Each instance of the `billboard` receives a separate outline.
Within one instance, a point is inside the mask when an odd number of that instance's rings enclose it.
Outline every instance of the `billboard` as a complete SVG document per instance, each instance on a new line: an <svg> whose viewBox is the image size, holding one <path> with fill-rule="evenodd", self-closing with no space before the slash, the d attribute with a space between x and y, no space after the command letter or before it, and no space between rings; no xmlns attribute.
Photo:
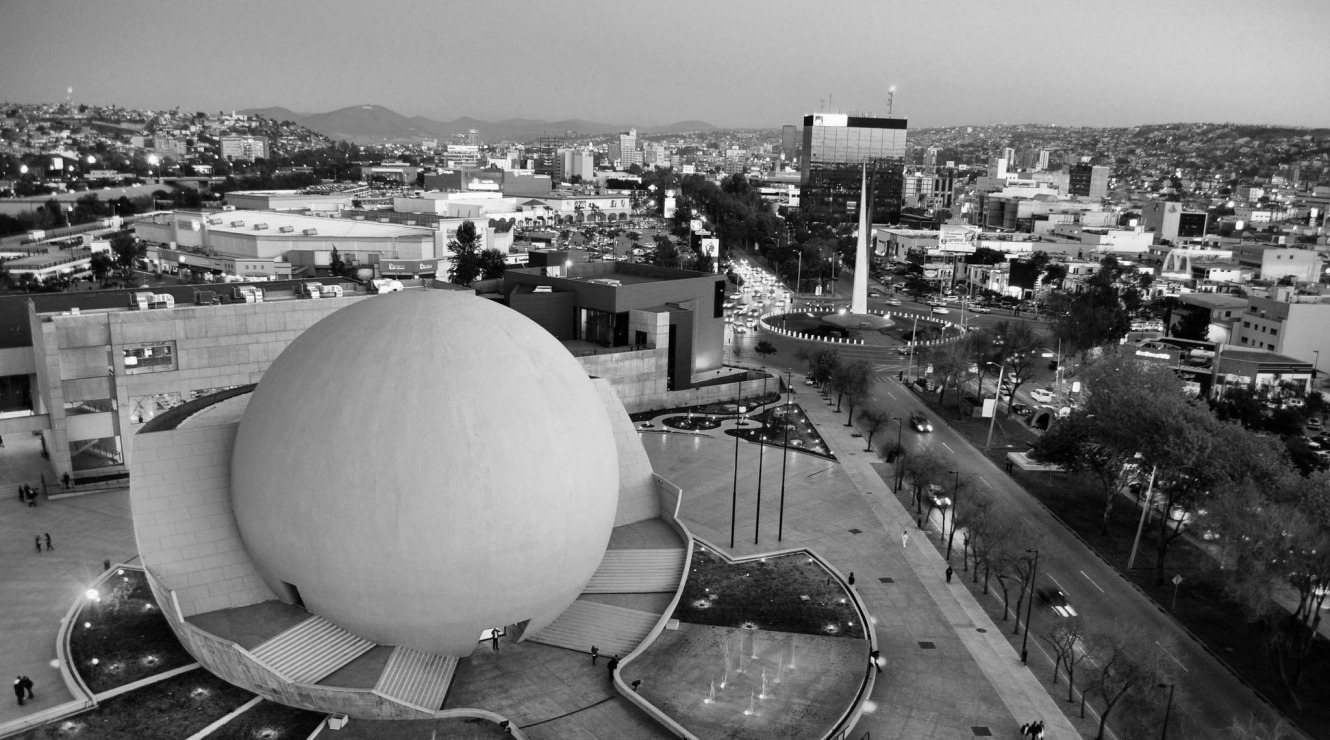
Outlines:
<svg viewBox="0 0 1330 740"><path fill-rule="evenodd" d="M813 126L823 126L848 127L848 115L844 114L830 114L822 113L813 115Z"/></svg>
<svg viewBox="0 0 1330 740"><path fill-rule="evenodd" d="M974 253L980 232L978 227L966 225L941 225L938 247L941 251L957 253Z"/></svg>
<svg viewBox="0 0 1330 740"><path fill-rule="evenodd" d="M704 254L715 259L718 255L719 251L719 238L704 238L699 241L701 241L701 249Z"/></svg>

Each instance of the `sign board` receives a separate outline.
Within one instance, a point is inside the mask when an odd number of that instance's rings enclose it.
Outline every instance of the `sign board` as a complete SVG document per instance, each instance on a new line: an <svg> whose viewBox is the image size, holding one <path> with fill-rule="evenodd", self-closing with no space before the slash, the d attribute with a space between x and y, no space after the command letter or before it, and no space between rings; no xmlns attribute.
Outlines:
<svg viewBox="0 0 1330 740"><path fill-rule="evenodd" d="M380 272L386 274L415 274L436 272L438 268L438 260L431 259L429 260L384 260L380 266Z"/></svg>
<svg viewBox="0 0 1330 740"><path fill-rule="evenodd" d="M1175 586L1179 585L1183 581L1183 577L1179 574L1173 577L1172 582Z"/></svg>
<svg viewBox="0 0 1330 740"><path fill-rule="evenodd" d="M848 124L848 115L844 114L813 114L813 126L823 126L846 127Z"/></svg>
<svg viewBox="0 0 1330 740"><path fill-rule="evenodd" d="M701 239L701 248L703 253L710 257L714 258L718 256L719 250L719 238L705 238Z"/></svg>
<svg viewBox="0 0 1330 740"><path fill-rule="evenodd" d="M966 225L953 225L949 224L940 226L938 248L943 251L958 253L971 253L975 251L980 231L978 227Z"/></svg>

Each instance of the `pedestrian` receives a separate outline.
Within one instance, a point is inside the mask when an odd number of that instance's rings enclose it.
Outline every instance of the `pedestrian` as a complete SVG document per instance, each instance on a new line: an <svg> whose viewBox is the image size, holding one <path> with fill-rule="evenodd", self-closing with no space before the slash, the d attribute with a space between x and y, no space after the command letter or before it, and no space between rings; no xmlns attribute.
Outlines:
<svg viewBox="0 0 1330 740"><path fill-rule="evenodd" d="M28 676L21 676L20 678L21 684L27 695L28 700L35 698L32 690L34 685L33 681Z"/></svg>
<svg viewBox="0 0 1330 740"><path fill-rule="evenodd" d="M902 547L904 548L908 546L908 542L909 536L908 530L903 530L902 535Z"/></svg>
<svg viewBox="0 0 1330 740"><path fill-rule="evenodd" d="M903 382L903 370L902 370L898 372L898 382Z"/></svg>
<svg viewBox="0 0 1330 740"><path fill-rule="evenodd" d="M26 496L24 488L21 484L17 488L18 492L18 496L21 503L22 503L26 500Z"/></svg>
<svg viewBox="0 0 1330 740"><path fill-rule="evenodd" d="M491 631L491 635L492 649L495 653L499 651L499 632L498 628L494 628Z"/></svg>
<svg viewBox="0 0 1330 740"><path fill-rule="evenodd" d="M852 587L855 585L855 576L854 572L850 572L848 578L848 585Z"/></svg>
<svg viewBox="0 0 1330 740"><path fill-rule="evenodd" d="M25 704L25 688L23 683L22 676L17 676L14 685L14 691L16 695L18 703L21 706Z"/></svg>
<svg viewBox="0 0 1330 740"><path fill-rule="evenodd" d="M638 689L642 682L642 679L636 679L631 682L631 686L634 692L637 693Z"/></svg>
<svg viewBox="0 0 1330 740"><path fill-rule="evenodd" d="M36 549L39 554L43 551L41 537L37 536L35 539L35 545Z"/></svg>
<svg viewBox="0 0 1330 740"><path fill-rule="evenodd" d="M49 533L44 533L45 545L47 551L53 550L52 542Z"/></svg>
<svg viewBox="0 0 1330 740"><path fill-rule="evenodd" d="M71 487L71 483L72 479L69 472L65 472L62 477L63 487L67 490Z"/></svg>
<svg viewBox="0 0 1330 740"><path fill-rule="evenodd" d="M1044 734L1044 720L1037 720L1032 726L1034 740L1043 740Z"/></svg>
<svg viewBox="0 0 1330 740"><path fill-rule="evenodd" d="M946 569L945 574L947 584L951 582L954 573L954 569L949 565Z"/></svg>
<svg viewBox="0 0 1330 740"><path fill-rule="evenodd" d="M1020 728L1020 733L1022 738L1025 738L1029 736L1031 732L1030 727L1031 727L1030 723L1023 723Z"/></svg>
<svg viewBox="0 0 1330 740"><path fill-rule="evenodd" d="M880 650L874 650L870 652L870 663L876 669L878 673L882 673L881 664Z"/></svg>
<svg viewBox="0 0 1330 740"><path fill-rule="evenodd" d="M599 653L598 646L592 645L590 650L592 662L593 667L596 664Z"/></svg>
<svg viewBox="0 0 1330 740"><path fill-rule="evenodd" d="M615 672L619 664L619 658L616 653L607 663L607 671L612 681Z"/></svg>

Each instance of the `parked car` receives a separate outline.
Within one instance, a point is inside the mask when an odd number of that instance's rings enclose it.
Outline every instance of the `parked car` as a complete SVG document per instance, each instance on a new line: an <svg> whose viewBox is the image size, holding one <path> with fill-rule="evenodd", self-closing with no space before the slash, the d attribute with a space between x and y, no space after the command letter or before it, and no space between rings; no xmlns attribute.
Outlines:
<svg viewBox="0 0 1330 740"><path fill-rule="evenodd" d="M972 304L968 307L971 312L985 314L991 312L989 308L983 306L978 304Z"/></svg>
<svg viewBox="0 0 1330 740"><path fill-rule="evenodd" d="M1314 430L1318 430L1322 429L1322 424L1321 420L1317 417L1311 417L1307 422L1307 428Z"/></svg>
<svg viewBox="0 0 1330 740"><path fill-rule="evenodd" d="M1066 618L1075 617L1077 614L1076 610L1070 605L1066 596L1060 589L1045 586L1040 588L1037 592L1042 602L1049 606L1058 616Z"/></svg>
<svg viewBox="0 0 1330 740"><path fill-rule="evenodd" d="M922 433L932 432L933 428L931 423L925 415L918 412L910 414L910 424L917 432Z"/></svg>

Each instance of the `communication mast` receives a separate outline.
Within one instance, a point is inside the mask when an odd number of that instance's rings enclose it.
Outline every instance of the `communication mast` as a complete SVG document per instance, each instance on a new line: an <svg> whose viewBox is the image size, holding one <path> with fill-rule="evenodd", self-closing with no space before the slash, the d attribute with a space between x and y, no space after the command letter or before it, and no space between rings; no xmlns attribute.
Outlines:
<svg viewBox="0 0 1330 740"><path fill-rule="evenodd" d="M889 86L887 104L887 118L891 118L894 99L894 92L895 88L894 85L890 87Z"/></svg>

